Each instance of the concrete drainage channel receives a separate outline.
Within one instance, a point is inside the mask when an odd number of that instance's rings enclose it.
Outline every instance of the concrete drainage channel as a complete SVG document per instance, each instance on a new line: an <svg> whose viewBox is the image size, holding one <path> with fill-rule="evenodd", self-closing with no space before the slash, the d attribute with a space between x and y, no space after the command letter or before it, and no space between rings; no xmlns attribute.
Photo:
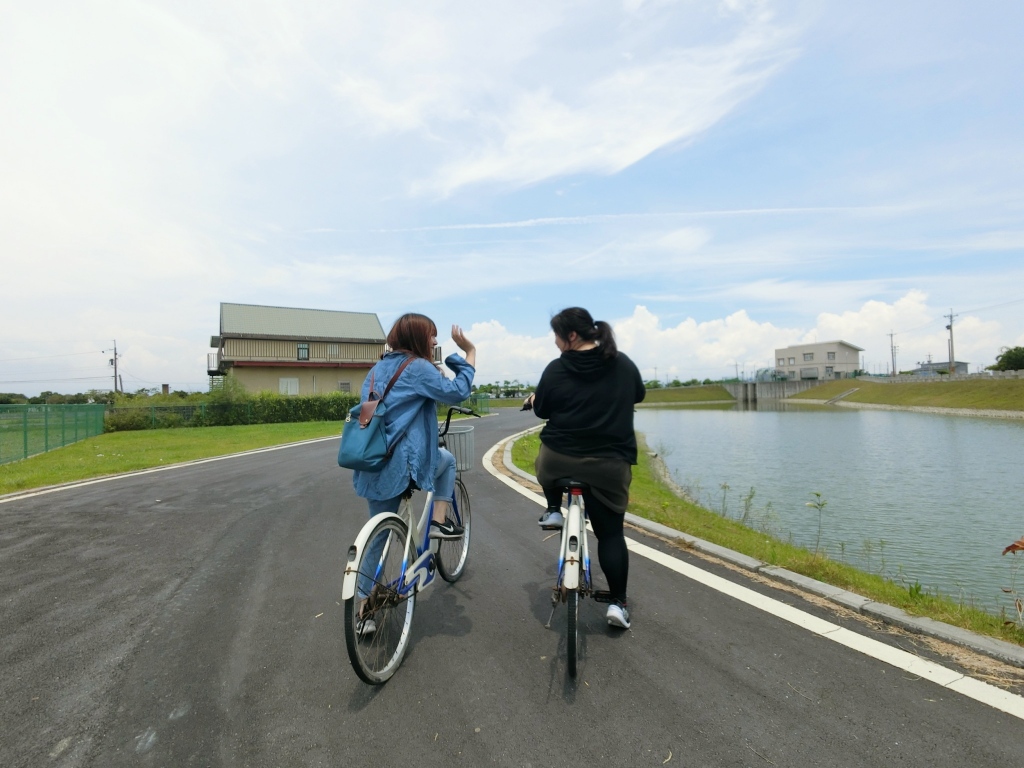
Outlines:
<svg viewBox="0 0 1024 768"><path fill-rule="evenodd" d="M689 535L661 524L627 513L626 520L629 524L669 541L680 541L687 547L750 571L773 579L818 596L873 619L913 632L965 647L1011 665L1024 668L1024 648L1008 642L982 635L925 617L913 616L898 608L871 600L855 593L821 582L777 566L770 565L753 558ZM510 473L536 485L536 478L513 464L511 456L513 445L516 439L539 429L540 427L508 437L504 444L503 465Z"/></svg>

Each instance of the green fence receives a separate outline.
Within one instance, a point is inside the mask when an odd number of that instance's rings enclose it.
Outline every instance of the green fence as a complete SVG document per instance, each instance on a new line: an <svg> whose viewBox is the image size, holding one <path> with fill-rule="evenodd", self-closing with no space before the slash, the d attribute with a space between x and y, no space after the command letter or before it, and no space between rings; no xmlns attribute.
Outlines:
<svg viewBox="0 0 1024 768"><path fill-rule="evenodd" d="M104 431L104 414L106 406L102 404L84 404L80 405L0 405L0 464L23 459L100 434Z"/></svg>
<svg viewBox="0 0 1024 768"><path fill-rule="evenodd" d="M469 407L473 408L475 411L482 414L490 412L490 395L486 393L472 394L469 400Z"/></svg>

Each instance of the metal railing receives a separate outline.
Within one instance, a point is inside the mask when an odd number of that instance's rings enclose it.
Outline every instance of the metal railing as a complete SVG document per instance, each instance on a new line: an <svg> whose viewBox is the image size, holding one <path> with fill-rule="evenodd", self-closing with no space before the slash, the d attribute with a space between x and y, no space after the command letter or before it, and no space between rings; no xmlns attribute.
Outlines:
<svg viewBox="0 0 1024 768"><path fill-rule="evenodd" d="M83 404L79 405L0 405L0 465L23 459L74 443L85 438L101 434L104 430L105 404Z"/></svg>

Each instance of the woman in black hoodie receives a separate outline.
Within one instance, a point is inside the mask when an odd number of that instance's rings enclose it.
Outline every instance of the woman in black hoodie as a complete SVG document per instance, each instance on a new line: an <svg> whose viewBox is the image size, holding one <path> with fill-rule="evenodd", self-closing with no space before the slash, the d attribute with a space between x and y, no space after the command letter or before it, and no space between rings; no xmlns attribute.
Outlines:
<svg viewBox="0 0 1024 768"><path fill-rule="evenodd" d="M637 446L633 423L634 405L645 398L645 388L636 365L617 349L610 324L594 320L586 309L575 307L562 310L550 320L561 356L546 367L534 394L527 399L526 407L532 406L537 416L548 420L540 435L541 447L535 463L536 475L545 492L548 507L539 521L542 529L562 528L562 490L552 485L559 478L571 477L590 486L584 497L585 508L598 540L598 558L613 597L606 616L610 625L622 628L630 627L627 597L628 557L623 528L632 468L637 462Z"/></svg>

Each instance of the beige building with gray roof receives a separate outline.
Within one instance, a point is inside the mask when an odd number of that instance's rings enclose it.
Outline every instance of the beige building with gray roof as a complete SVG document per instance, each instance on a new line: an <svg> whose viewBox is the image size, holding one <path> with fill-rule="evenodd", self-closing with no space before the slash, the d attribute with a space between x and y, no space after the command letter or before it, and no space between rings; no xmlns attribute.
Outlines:
<svg viewBox="0 0 1024 768"><path fill-rule="evenodd" d="M250 392L271 391L283 394L313 394L341 391L358 393L369 370L384 352L386 335L376 314L313 309L288 308L245 304L220 303L220 333L211 338L211 346L217 350L208 355L208 372L210 376L232 376Z"/></svg>
<svg viewBox="0 0 1024 768"><path fill-rule="evenodd" d="M865 350L855 345L841 340L796 345L775 349L776 375L787 380L830 380L850 377L860 369L860 353Z"/></svg>

